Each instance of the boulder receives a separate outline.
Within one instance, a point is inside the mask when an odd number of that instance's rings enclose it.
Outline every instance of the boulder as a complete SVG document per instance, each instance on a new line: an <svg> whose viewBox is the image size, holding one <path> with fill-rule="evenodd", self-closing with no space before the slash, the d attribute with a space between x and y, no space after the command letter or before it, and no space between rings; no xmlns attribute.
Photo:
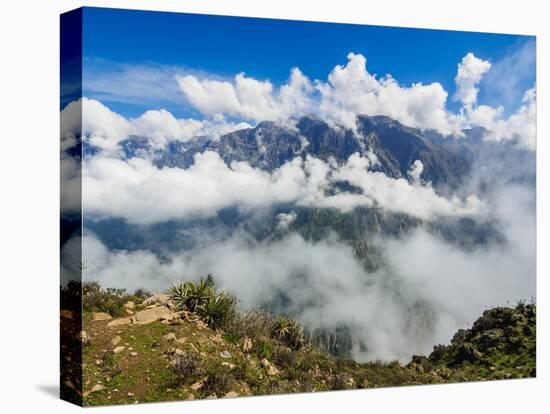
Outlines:
<svg viewBox="0 0 550 414"><path fill-rule="evenodd" d="M173 333L169 333L165 335L164 335L163 339L167 341L175 341L177 339L175 334Z"/></svg>
<svg viewBox="0 0 550 414"><path fill-rule="evenodd" d="M170 296L166 294L162 293L156 293L151 296L143 301L143 306L148 306L152 305L157 304L167 305L170 301Z"/></svg>
<svg viewBox="0 0 550 414"><path fill-rule="evenodd" d="M237 392L233 391L229 391L229 392L225 394L224 398L234 398L239 396L239 394Z"/></svg>
<svg viewBox="0 0 550 414"><path fill-rule="evenodd" d="M125 347L123 346L118 346L113 349L113 353L116 354L117 354L125 350Z"/></svg>
<svg viewBox="0 0 550 414"><path fill-rule="evenodd" d="M129 301L124 304L124 308L129 309L131 310L135 308L135 303L133 301Z"/></svg>
<svg viewBox="0 0 550 414"><path fill-rule="evenodd" d="M197 391L201 389L204 385L203 381L198 381L194 383L189 387L194 391Z"/></svg>
<svg viewBox="0 0 550 414"><path fill-rule="evenodd" d="M172 312L165 306L161 306L153 308L144 310L136 313L132 318L133 323L140 325L148 324L168 317L168 318L172 316Z"/></svg>
<svg viewBox="0 0 550 414"><path fill-rule="evenodd" d="M117 335L118 336L116 336L111 340L111 344L114 346L118 345L122 340L122 338L121 337Z"/></svg>
<svg viewBox="0 0 550 414"><path fill-rule="evenodd" d="M266 358L263 358L260 362L264 367L268 376L274 376L279 374L279 370L272 365Z"/></svg>
<svg viewBox="0 0 550 414"><path fill-rule="evenodd" d="M127 325L132 323L132 320L129 318L118 318L120 319L115 319L111 321L107 324L107 326L112 327Z"/></svg>
<svg viewBox="0 0 550 414"><path fill-rule="evenodd" d="M103 312L97 312L92 314L94 315L93 316L92 315L93 321L102 321L109 320L113 319L111 315L107 313Z"/></svg>
<svg viewBox="0 0 550 414"><path fill-rule="evenodd" d="M246 337L245 337L242 348L243 352L247 353L251 351L252 349L252 341L250 338Z"/></svg>
<svg viewBox="0 0 550 414"><path fill-rule="evenodd" d="M83 394L85 397L92 393L103 391L105 388L106 387L101 384L95 384L91 389Z"/></svg>

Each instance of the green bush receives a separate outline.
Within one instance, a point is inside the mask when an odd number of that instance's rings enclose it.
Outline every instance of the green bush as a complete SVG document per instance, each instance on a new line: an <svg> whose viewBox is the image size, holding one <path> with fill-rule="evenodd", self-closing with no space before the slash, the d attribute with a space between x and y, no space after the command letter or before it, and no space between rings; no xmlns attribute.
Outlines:
<svg viewBox="0 0 550 414"><path fill-rule="evenodd" d="M224 395L230 391L231 384L232 380L232 374L230 369L224 366L215 365L208 368L205 373L206 377L203 387L201 389L201 393L203 397L207 397L214 394L220 397Z"/></svg>
<svg viewBox="0 0 550 414"><path fill-rule="evenodd" d="M271 361L273 350L273 341L266 337L256 338L253 342L252 353L256 355L258 359L266 358Z"/></svg>
<svg viewBox="0 0 550 414"><path fill-rule="evenodd" d="M174 302L176 309L180 311L186 308L187 300L187 296L189 288L191 282L181 282L173 285L169 288L168 293L172 301Z"/></svg>
<svg viewBox="0 0 550 414"><path fill-rule="evenodd" d="M91 282L86 282L82 284L82 304L84 311L97 312L105 312L114 317L125 315L124 304L129 300L130 296L126 293L125 289L117 289L111 288L103 289L98 282L93 281Z"/></svg>
<svg viewBox="0 0 550 414"><path fill-rule="evenodd" d="M177 309L180 310L187 309L195 313L199 307L205 305L215 293L213 283L213 279L206 279L200 278L199 282L181 282L170 287L168 293L175 304Z"/></svg>
<svg viewBox="0 0 550 414"><path fill-rule="evenodd" d="M280 341L292 349L297 350L301 348L306 344L306 340L302 326L295 320L289 317L279 316L273 322L271 332L271 337Z"/></svg>
<svg viewBox="0 0 550 414"><path fill-rule="evenodd" d="M186 281L171 286L168 292L175 305L178 310L186 309L190 311L195 312L207 323L213 327L221 327L230 322L235 317L237 301L235 297L226 292L217 293L215 289L215 284L213 276L209 274L206 279L202 278L197 282Z"/></svg>
<svg viewBox="0 0 550 414"><path fill-rule="evenodd" d="M272 350L271 355L271 362L275 364L278 367L286 371L297 367L298 364L297 353L288 348L280 346L277 346Z"/></svg>
<svg viewBox="0 0 550 414"><path fill-rule="evenodd" d="M225 292L217 294L213 294L203 303L198 306L196 310L199 316L212 327L220 327L224 325L226 321L230 320L235 315L235 309L236 299L232 296Z"/></svg>

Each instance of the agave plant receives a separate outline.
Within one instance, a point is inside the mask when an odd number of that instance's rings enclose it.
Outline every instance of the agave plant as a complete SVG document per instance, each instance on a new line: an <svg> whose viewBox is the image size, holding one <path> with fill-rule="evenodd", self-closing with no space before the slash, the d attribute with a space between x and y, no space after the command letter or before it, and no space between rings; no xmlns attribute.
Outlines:
<svg viewBox="0 0 550 414"><path fill-rule="evenodd" d="M271 335L274 338L279 340L284 343L289 347L293 349L299 349L305 344L306 340L302 326L295 320L291 318L283 316L280 316L275 319L272 326Z"/></svg>
<svg viewBox="0 0 550 414"><path fill-rule="evenodd" d="M197 312L205 322L214 327L219 327L232 316L234 312L236 301L234 297L224 292L211 295L205 303L203 303L197 307Z"/></svg>
<svg viewBox="0 0 550 414"><path fill-rule="evenodd" d="M189 282L189 286L186 295L187 293L186 305L189 310L195 313L199 307L207 303L211 297L215 295L214 291L207 281L202 278L197 282Z"/></svg>
<svg viewBox="0 0 550 414"><path fill-rule="evenodd" d="M183 310L187 305L188 294L190 287L190 282L182 282L173 285L169 288L168 293L170 297L174 303L177 310Z"/></svg>
<svg viewBox="0 0 550 414"><path fill-rule="evenodd" d="M201 279L197 282L193 282L189 281L176 284L171 286L168 293L174 302L177 309L181 310L185 308L193 312L197 311L198 307L207 302L211 296L215 294L212 286L209 280Z"/></svg>

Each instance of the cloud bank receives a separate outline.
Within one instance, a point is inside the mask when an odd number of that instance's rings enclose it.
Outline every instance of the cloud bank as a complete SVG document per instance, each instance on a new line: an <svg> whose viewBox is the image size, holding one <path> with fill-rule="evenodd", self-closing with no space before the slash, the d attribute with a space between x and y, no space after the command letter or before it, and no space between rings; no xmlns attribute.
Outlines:
<svg viewBox="0 0 550 414"><path fill-rule="evenodd" d="M379 239L378 244L383 252L385 265L374 272L367 272L350 247L333 237L316 242L306 241L298 234L289 234L280 240L259 242L244 233L237 233L228 239L215 241L208 240L193 250L179 252L161 260L149 251L110 251L91 233L86 234L83 243L83 253L87 264L85 276L86 280L97 280L105 286L135 288L144 286L161 291L175 281L193 279L210 272L214 274L220 287L234 292L241 300L244 307L261 307L267 304L277 312L294 314L309 330L322 329L333 332L337 326L350 326L356 346L352 350L354 358L361 361L379 359L408 361L412 355L429 353L434 344L448 342L455 331L473 322L485 308L534 297L535 275L534 222L531 203L532 194L519 186L495 195L493 211L505 232L505 242L488 245L470 252L444 241L421 228L400 239ZM285 298L284 306L275 300L280 294ZM282 223L293 218L286 216L280 218Z"/></svg>
<svg viewBox="0 0 550 414"><path fill-rule="evenodd" d="M274 205L292 203L299 206L333 208L348 212L359 206L379 207L388 211L404 213L426 220L434 219L440 216L465 216L482 213L483 205L474 195L461 199L455 196L449 199L437 194L430 184L410 183L405 179L395 179L369 169L377 163L375 155L369 152L365 157L355 153L341 166L309 156L304 160L296 157L271 173L251 166L245 162L234 162L228 166L216 152L207 151L194 155L195 163L188 168L158 168L150 159L140 158L123 159L97 156L84 160L82 175L84 212L92 217L119 217L136 224L147 224L170 220L212 216L226 207L237 207L245 211L264 208ZM357 192L340 192L335 184L346 182L358 188ZM412 174L418 174L419 163L415 165L416 171Z"/></svg>
<svg viewBox="0 0 550 414"><path fill-rule="evenodd" d="M110 109L99 101L85 97L70 103L61 111L61 139L82 135L87 142L101 151L105 154L115 155L119 150L119 142L133 135L148 138L154 148L163 148L169 141L187 141L197 137L204 136L215 138L233 131L251 127L245 122L229 122L221 118L209 120L183 119L177 119L168 110L148 110L139 117L132 119L128 119Z"/></svg>

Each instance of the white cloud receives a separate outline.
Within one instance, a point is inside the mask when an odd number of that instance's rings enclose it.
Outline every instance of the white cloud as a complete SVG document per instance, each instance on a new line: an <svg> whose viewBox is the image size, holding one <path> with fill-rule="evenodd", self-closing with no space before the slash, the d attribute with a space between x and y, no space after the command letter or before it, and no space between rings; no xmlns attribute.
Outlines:
<svg viewBox="0 0 550 414"><path fill-rule="evenodd" d="M469 109L477 103L477 98L478 90L477 86L484 74L488 72L492 65L487 61L478 58L472 53L468 53L458 65L457 74L455 78L455 81L457 88L454 99L462 102L466 109Z"/></svg>
<svg viewBox="0 0 550 414"><path fill-rule="evenodd" d="M386 115L408 126L435 130L445 135L460 136L463 128L472 125L482 125L490 130L489 139L500 140L519 136L525 147L534 148L534 99L532 105L526 104L510 117L508 125L513 129L503 128L502 109L478 104L479 85L485 75L507 86L507 101L517 94L519 79L512 67L527 73L525 60L531 65L534 58L533 42L528 42L515 53L496 63L493 70L491 63L470 53L465 55L457 66L455 99L463 103L463 109L456 114L447 109L448 94L440 83L403 85L389 74L380 78L368 72L366 58L360 54L348 53L346 65L336 65L329 74L327 80L311 80L297 68L292 69L287 82L278 87L268 80L258 80L241 73L228 80L212 75L167 67L142 67L120 66L107 73L102 62L88 62L99 65L102 76L91 76L87 81L88 88L99 96L115 90L115 95L125 95L119 89L125 82L135 86L138 96L127 98L132 101L148 94L158 100L162 98L150 87L156 82L172 85L175 81L188 103L202 113L205 119L176 119L166 110L148 111L135 120L127 120L105 110L98 101L90 100L84 104L84 123L91 128L90 140L106 151L113 151L119 138L130 130L148 136L159 146L172 139L186 140L196 135L211 135L215 137L222 133L249 126L244 122L231 123L224 121L225 117L256 122L270 120L282 123L309 113L317 114L332 125L355 129L357 114ZM173 103L177 100L172 96L168 99ZM139 84L145 85L145 90L140 89ZM163 90L162 95L172 95Z"/></svg>
<svg viewBox="0 0 550 414"><path fill-rule="evenodd" d="M308 78L303 75L299 69L295 68L291 70L289 81L276 90L270 81L261 81L248 77L243 73L236 75L232 82L223 80L217 80L205 78L201 79L194 75L178 76L177 80L181 90L191 104L205 115L210 116L228 115L240 117L258 122L267 120L276 121L284 121L291 117L305 113L310 107L310 94L313 88Z"/></svg>
<svg viewBox="0 0 550 414"><path fill-rule="evenodd" d="M158 168L148 159L134 158L127 160L112 158L94 157L83 162L83 203L88 214L106 216L123 217L134 223L147 223L198 216L212 215L222 208L234 205L252 209L297 200L304 188L305 175L298 159L286 164L271 175L259 169L254 169L244 162L233 163L228 167L216 152L207 152L195 155L195 163L187 169L173 168Z"/></svg>
<svg viewBox="0 0 550 414"><path fill-rule="evenodd" d="M296 213L292 211L293 212L286 213L282 213L278 214L276 218L278 222L277 224L277 228L281 230L285 230L295 221L297 217Z"/></svg>
<svg viewBox="0 0 550 414"><path fill-rule="evenodd" d="M74 141L74 136L82 134L89 143L107 154L116 154L119 150L118 145L121 141L132 135L148 138L156 148L161 148L171 141L186 141L199 136L208 136L215 139L224 134L234 131L252 127L244 122L228 122L222 117L210 120L178 119L164 109L147 111L137 118L127 119L112 110L97 100L84 97L76 101L70 103L61 111L61 136L66 145Z"/></svg>
<svg viewBox="0 0 550 414"><path fill-rule="evenodd" d="M155 106L171 107L184 105L184 100L177 87L175 76L186 72L186 68L151 63L145 64L134 64L114 62L102 59L93 59L85 58L82 85L84 95L104 102L118 102L142 105L151 101L155 102Z"/></svg>
<svg viewBox="0 0 550 414"><path fill-rule="evenodd" d="M358 206L377 206L388 211L405 213L428 220L441 215L469 215L482 213L482 204L474 195L462 200L457 197L449 199L439 195L428 185L411 184L405 179L393 179L380 172L368 171L376 160L373 155L361 156L355 153L341 166L311 157L293 159L272 173L251 167L247 162L234 162L228 167L215 151L195 155L195 163L187 169L175 168L158 168L148 159L134 158L127 160L95 156L83 162L83 203L87 214L103 217L107 216L122 217L134 223L148 223L199 216L209 216L226 207L236 206L245 210L264 208L281 203L294 203L301 206L330 207L349 212ZM360 189L360 193L340 192L336 191L335 183L346 181Z"/></svg>
<svg viewBox="0 0 550 414"><path fill-rule="evenodd" d="M408 171L408 175L411 179L412 182L416 184L421 183L421 176L423 172L424 168L423 163L419 160L415 160L415 162L413 163Z"/></svg>
<svg viewBox="0 0 550 414"><path fill-rule="evenodd" d="M525 92L522 105L507 119L503 118L503 107L495 108L484 105L480 105L473 109L468 117L471 124L483 127L487 129L486 139L496 141L503 141L516 140L521 147L531 150L535 150L536 146L536 102L535 87Z"/></svg>
<svg viewBox="0 0 550 414"><path fill-rule="evenodd" d="M282 121L308 113L317 113L332 124L354 129L356 114L387 115L405 124L413 127L434 129L445 134L459 133L461 117L448 112L445 107L448 94L439 83L424 85L418 82L409 87L401 86L391 75L378 79L367 71L364 55L349 53L346 66L337 65L329 74L327 83L318 80L313 83L297 68L292 69L289 81L277 89L268 81L260 81L238 73L232 81L202 78L192 75L178 77L179 86L189 102L206 116L225 115L240 117L257 121L268 120Z"/></svg>
<svg viewBox="0 0 550 414"><path fill-rule="evenodd" d="M402 86L390 75L378 79L367 71L366 64L366 59L363 55L351 53L348 56L348 63L344 66L337 65L329 75L327 83L317 82L317 89L321 92L320 113L324 117L349 128L355 128L355 116L360 114L389 116L408 126L436 130L444 134L451 134L458 133L460 129L460 118L445 109L447 93L440 84L436 82L428 85L417 83L409 87Z"/></svg>
<svg viewBox="0 0 550 414"><path fill-rule="evenodd" d="M155 145L161 148L171 141L187 141L193 138L201 136L208 136L212 138L217 138L222 135L237 130L249 128L252 126L244 122L235 123L227 122L222 119L214 120L177 119L168 111L162 109L160 110L149 110L131 122L135 134L150 138Z"/></svg>

